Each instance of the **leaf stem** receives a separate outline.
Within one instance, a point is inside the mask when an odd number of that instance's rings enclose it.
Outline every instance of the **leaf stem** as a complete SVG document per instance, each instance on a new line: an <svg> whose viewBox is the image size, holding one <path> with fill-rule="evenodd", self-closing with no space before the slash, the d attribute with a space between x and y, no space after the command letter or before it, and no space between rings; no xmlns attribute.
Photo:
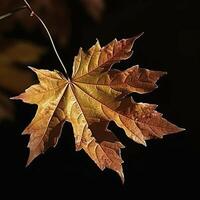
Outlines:
<svg viewBox="0 0 200 200"><path fill-rule="evenodd" d="M0 16L0 20L6 19L7 18L11 16L17 12L21 10L25 9L28 7L25 5L23 6L21 6L11 11L10 12Z"/></svg>
<svg viewBox="0 0 200 200"><path fill-rule="evenodd" d="M47 27L41 18L34 12L29 3L25 0L24 1L25 5L26 3L26 9L27 7L30 12L31 12L30 16L32 16L30 17L35 16L42 25L46 31L47 33L53 48L56 55L61 65L64 70L65 73L67 77L65 78L69 78L68 75L66 68L61 59L55 46L54 42L50 33Z"/></svg>

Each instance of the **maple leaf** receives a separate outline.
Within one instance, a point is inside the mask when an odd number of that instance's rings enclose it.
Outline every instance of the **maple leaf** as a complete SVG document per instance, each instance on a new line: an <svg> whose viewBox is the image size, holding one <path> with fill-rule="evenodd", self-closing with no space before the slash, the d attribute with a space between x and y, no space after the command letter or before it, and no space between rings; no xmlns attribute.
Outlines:
<svg viewBox="0 0 200 200"><path fill-rule="evenodd" d="M133 101L132 97L128 97L127 94L134 92L142 94L152 91L156 88L156 81L166 73L159 71L152 71L134 66L123 71L111 69L112 65L122 60L128 59L132 54L132 47L135 41L140 35L119 41L114 40L106 46L101 48L99 41L85 53L81 48L74 60L72 79L67 78L59 72L40 69L31 68L37 75L39 80L39 84L34 85L18 96L11 99L20 99L24 102L31 104L37 104L38 108L34 118L23 133L30 135L30 140L28 146L30 149L30 153L27 164L50 147L56 145L61 133L63 125L66 121L72 123L75 140L76 150L84 149L85 151L98 166L102 170L106 167L118 172L123 182L124 178L122 166L123 161L120 154L120 150L124 147L113 133L107 127L110 121L113 121L118 127L122 128L127 136L136 142L141 144L146 145L145 140L158 137L162 138L165 134L174 133L184 130L162 118L161 114L156 111L156 105L144 103L137 103Z"/></svg>
<svg viewBox="0 0 200 200"><path fill-rule="evenodd" d="M9 119L9 120L13 119L13 104L12 106L11 102L8 101L8 97L4 95L4 94L0 92L0 123L1 121L1 120L5 119Z"/></svg>

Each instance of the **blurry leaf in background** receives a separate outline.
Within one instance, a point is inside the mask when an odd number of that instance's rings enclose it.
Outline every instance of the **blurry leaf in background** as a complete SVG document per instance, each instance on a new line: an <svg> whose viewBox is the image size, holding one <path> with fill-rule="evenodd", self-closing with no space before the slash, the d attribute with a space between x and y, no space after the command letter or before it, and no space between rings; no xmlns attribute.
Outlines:
<svg viewBox="0 0 200 200"><path fill-rule="evenodd" d="M26 69L26 64L30 64L32 63L39 62L41 56L46 52L45 48L32 43L27 41L21 41L13 40L6 43L5 47L4 45L1 46L0 57L0 89L7 91L12 94L18 92L23 91L25 88L33 83L33 78L32 73L31 73L27 70ZM6 97L7 95L1 92L0 95L0 112L1 112L0 116L0 120L5 117L11 116L11 112L8 108L10 107L9 99Z"/></svg>
<svg viewBox="0 0 200 200"><path fill-rule="evenodd" d="M95 21L100 21L102 17L103 13L103 12L105 9L105 4L104 0L81 0L81 1L87 12Z"/></svg>
<svg viewBox="0 0 200 200"><path fill-rule="evenodd" d="M49 29L53 37L60 46L67 46L70 40L71 36L71 21L72 23L71 14L72 10L70 8L69 4L69 0L32 0L30 2L32 7L41 18L42 18ZM16 13L8 20L10 21L4 20L0 27L0 33L6 32L10 32L15 29L18 24L27 31L32 32L39 29L45 34L43 28L36 19L29 17L30 13L26 9ZM98 23L102 19L103 13L105 9L105 0L81 0L83 7L91 18ZM0 16L16 8L24 5L23 0L8 0L4 1L1 1L0 6Z"/></svg>
<svg viewBox="0 0 200 200"><path fill-rule="evenodd" d="M3 119L7 119L12 120L13 118L13 110L14 110L12 102L8 99L10 98L6 96L0 92L0 122Z"/></svg>
<svg viewBox="0 0 200 200"><path fill-rule="evenodd" d="M47 26L50 30L53 36L60 45L67 45L70 37L71 28L70 23L70 10L67 5L67 1L61 0L56 0L58 1L52 0L34 0L30 1L32 8L37 12L37 13L45 22ZM6 23L0 30L7 31L11 31L13 27L14 29L17 23L18 24L19 24L27 30L31 32L34 30L41 29L43 32L43 28L38 22L38 21L30 17L27 17L30 15L28 10L22 10L14 15L13 17L9 19L9 24L7 21ZM3 1L3 4L1 1L0 9L0 13L3 14L24 4L22 0L6 0L8 1Z"/></svg>
<svg viewBox="0 0 200 200"><path fill-rule="evenodd" d="M11 92L16 92L21 91L28 86L33 83L32 80L32 74L28 71L25 70L27 66L23 66L23 68L21 68L17 65L24 64L30 64L34 62L39 61L40 57L46 52L45 48L36 45L30 42L22 41L13 41L5 47L3 51L0 52L0 87Z"/></svg>

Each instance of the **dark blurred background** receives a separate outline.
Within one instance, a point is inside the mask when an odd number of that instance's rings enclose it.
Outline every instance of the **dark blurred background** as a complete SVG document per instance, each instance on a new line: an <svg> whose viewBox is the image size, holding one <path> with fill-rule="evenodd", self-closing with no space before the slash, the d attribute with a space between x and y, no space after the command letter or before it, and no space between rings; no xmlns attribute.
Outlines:
<svg viewBox="0 0 200 200"><path fill-rule="evenodd" d="M187 130L179 134L167 136L162 140L152 140L147 142L147 148L137 144L127 138L123 132L112 123L110 127L126 147L121 153L124 160L125 185L122 185L120 179L115 172L107 169L102 173L93 162L83 151L75 152L72 126L66 123L62 131L62 135L56 148L48 150L45 154L38 157L29 167L25 168L28 151L26 147L29 138L20 135L34 116L37 107L19 102L11 102L8 97L17 95L30 85L37 82L35 75L27 69L27 65L45 69L52 69L62 70L43 29L36 19L29 17L29 12L25 10L20 11L12 17L0 21L0 113L1 151L1 180L4 187L10 190L7 195L12 194L29 197L55 197L60 199L63 194L64 199L70 198L71 193L74 197L93 198L121 197L135 199L139 197L158 198L171 197L189 194L191 199L198 187L199 163L200 150L199 145L200 135L199 124L199 90L200 42L199 6L198 1L184 0L169 1L151 0L125 0L121 1L111 0L42 0L29 1L32 5L34 10L43 18L50 30L63 60L71 74L73 58L78 52L80 46L87 50L98 38L103 46L115 38L127 38L144 31L144 35L137 41L134 47L134 55L128 61L122 62L116 68L124 69L135 64L151 69L167 71L168 75L159 80L159 88L150 94L140 95L133 94L133 98L139 102L155 103L159 105L158 109L168 120ZM0 0L0 16L22 5L22 0L6 1Z"/></svg>

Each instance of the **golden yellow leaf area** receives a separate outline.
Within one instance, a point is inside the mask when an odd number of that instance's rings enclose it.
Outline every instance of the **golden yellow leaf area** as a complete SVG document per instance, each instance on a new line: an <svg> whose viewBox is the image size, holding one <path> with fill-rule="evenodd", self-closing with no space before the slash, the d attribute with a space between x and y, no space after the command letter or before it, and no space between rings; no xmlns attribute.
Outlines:
<svg viewBox="0 0 200 200"><path fill-rule="evenodd" d="M136 142L141 144L146 145L145 140L156 137L161 138L166 134L179 132L184 129L179 128L166 120L155 110L156 105L134 102L132 98L126 95L133 92L142 94L151 91L157 87L155 82L165 73L158 71L152 71L135 66L123 71L115 70L111 69L113 64L122 60L128 59L132 54L132 47L135 41L140 35L135 37L118 41L114 40L106 46L101 48L99 41L86 52L81 49L75 59L73 65L73 74L71 79L68 79L58 71L39 70L34 68L30 68L38 75L39 83L28 88L24 93L12 99L20 99L24 102L38 105L37 113L32 121L23 132L30 135L30 140L28 146L30 149L28 164L37 156L45 151L50 147L56 145L61 133L64 122L67 121L71 123L73 128L76 146L77 151L83 149L98 166L102 170L107 167L117 172L124 182L124 178L122 166L123 161L119 150L124 147L117 138L107 127L110 121L113 121L118 127L122 128L127 136Z"/></svg>

